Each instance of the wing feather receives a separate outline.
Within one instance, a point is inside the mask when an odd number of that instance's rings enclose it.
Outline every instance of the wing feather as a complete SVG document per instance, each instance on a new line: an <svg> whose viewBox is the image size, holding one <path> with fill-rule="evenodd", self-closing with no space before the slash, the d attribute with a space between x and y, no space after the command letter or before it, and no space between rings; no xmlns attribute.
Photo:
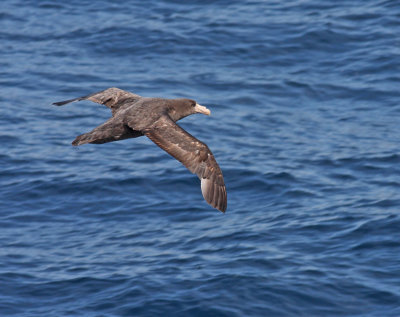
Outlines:
<svg viewBox="0 0 400 317"><path fill-rule="evenodd" d="M53 103L53 105L60 106L73 102L84 100L89 100L96 103L102 104L106 106L112 110L113 116L117 110L123 105L127 103L133 103L143 97L140 96L121 89L112 87L107 89L84 96L76 98L58 102Z"/></svg>
<svg viewBox="0 0 400 317"><path fill-rule="evenodd" d="M157 145L179 161L193 173L197 175L200 179L202 192L204 199L212 206L225 213L227 205L227 195L222 172L213 155L208 146L191 135L179 126L167 116L163 116L158 120L149 128L142 132L153 141Z"/></svg>

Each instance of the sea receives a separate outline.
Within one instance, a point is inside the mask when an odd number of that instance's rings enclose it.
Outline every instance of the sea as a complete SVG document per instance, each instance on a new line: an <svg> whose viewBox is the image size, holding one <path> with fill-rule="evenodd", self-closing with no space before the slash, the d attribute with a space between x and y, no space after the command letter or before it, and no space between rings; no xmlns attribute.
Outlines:
<svg viewBox="0 0 400 317"><path fill-rule="evenodd" d="M84 0L2 0L0 6L0 316L364 316L400 316L400 3L396 0L286 0L193 0L101 1ZM145 137L103 144L72 146L73 138L98 126L112 116L106 107L86 100L56 108L51 103L85 95L114 86L143 96L193 99L211 110L211 116L194 115L179 121L180 126L209 146L222 170L228 194L228 207L225 214L209 206L202 197L199 178Z"/></svg>

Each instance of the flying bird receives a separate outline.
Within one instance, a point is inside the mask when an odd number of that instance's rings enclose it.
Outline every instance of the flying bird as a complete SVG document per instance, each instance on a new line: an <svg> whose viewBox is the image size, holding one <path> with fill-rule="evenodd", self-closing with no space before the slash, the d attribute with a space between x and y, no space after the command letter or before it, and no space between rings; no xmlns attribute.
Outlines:
<svg viewBox="0 0 400 317"><path fill-rule="evenodd" d="M182 98L178 99L171 99L144 97L116 88L108 88L108 89L85 96L54 103L52 105L61 106L73 102L84 100L89 100L106 106L111 109L112 117L88 133L77 136L72 145L77 146L88 143L99 144L139 137L145 135L157 145L183 164L190 171L198 176L201 181L201 188L204 199L213 207L225 213L227 206L227 194L221 170L208 146L194 137L178 125L177 121L191 114L200 113L210 116L210 110L191 99Z"/></svg>

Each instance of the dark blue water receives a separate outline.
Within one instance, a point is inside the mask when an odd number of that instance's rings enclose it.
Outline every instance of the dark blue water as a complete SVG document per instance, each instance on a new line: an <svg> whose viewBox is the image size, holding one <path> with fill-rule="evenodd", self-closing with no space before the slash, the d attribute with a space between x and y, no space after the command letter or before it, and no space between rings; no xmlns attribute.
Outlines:
<svg viewBox="0 0 400 317"><path fill-rule="evenodd" d="M2 0L0 8L0 316L391 316L400 316L400 7L398 1L256 1L40 1ZM225 215L210 207L202 198L198 179L146 138L75 148L70 143L77 135L91 130L111 116L107 108L87 101L57 108L50 103L76 97L114 86L145 96L190 97L212 109L212 116L192 116L181 121L181 125L211 148L223 171L228 192L228 208Z"/></svg>

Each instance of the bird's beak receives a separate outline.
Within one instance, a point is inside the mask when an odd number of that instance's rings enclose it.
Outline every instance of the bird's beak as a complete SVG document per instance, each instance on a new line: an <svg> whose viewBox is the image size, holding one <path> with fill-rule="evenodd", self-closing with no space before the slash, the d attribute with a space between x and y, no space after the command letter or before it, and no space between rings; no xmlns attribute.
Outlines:
<svg viewBox="0 0 400 317"><path fill-rule="evenodd" d="M194 108L196 112L197 113L201 113L206 115L210 115L210 113L211 113L209 109L204 106L201 105L196 103L195 107Z"/></svg>

